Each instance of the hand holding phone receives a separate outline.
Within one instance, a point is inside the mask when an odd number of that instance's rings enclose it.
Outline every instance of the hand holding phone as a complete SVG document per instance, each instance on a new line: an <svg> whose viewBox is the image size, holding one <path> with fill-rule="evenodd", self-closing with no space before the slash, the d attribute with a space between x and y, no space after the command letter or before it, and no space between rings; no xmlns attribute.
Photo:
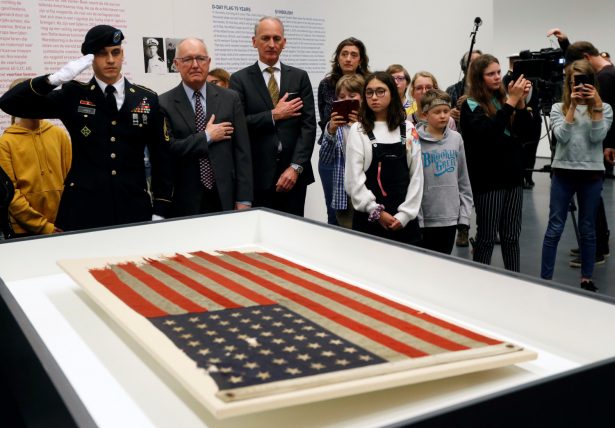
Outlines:
<svg viewBox="0 0 615 428"><path fill-rule="evenodd" d="M586 85L590 85L594 86L594 79L593 75L577 74L578 75L573 75L574 86Z"/></svg>
<svg viewBox="0 0 615 428"><path fill-rule="evenodd" d="M359 100L355 99L345 99L343 100L337 100L333 102L332 111L333 112L342 117L346 124L349 120L349 114L353 111L359 111Z"/></svg>

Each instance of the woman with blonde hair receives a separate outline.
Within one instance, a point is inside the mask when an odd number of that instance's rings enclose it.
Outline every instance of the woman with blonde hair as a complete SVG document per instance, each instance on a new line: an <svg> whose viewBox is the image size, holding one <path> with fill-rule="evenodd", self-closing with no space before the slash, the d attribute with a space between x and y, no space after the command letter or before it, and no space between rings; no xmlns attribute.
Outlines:
<svg viewBox="0 0 615 428"><path fill-rule="evenodd" d="M611 126L614 114L610 105L603 102L598 92L596 75L587 60L577 60L566 67L562 102L554 104L550 113L552 129L557 141L552 166L553 175L551 184L549 222L544 237L542 252L541 277L545 279L552 279L558 243L564 228L571 199L576 193L578 203L581 264L581 288L591 291L598 291L592 280L596 247L595 221L602 191L604 169L602 142Z"/></svg>

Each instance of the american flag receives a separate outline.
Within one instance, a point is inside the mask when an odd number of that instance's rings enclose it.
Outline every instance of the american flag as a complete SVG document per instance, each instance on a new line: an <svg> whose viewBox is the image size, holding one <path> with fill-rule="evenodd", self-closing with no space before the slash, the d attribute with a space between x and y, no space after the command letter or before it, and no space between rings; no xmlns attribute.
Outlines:
<svg viewBox="0 0 615 428"><path fill-rule="evenodd" d="M222 399L230 401L274 392L282 383L285 389L299 388L347 378L352 379L408 368L459 360L468 355L513 352L513 346L469 330L266 252L247 252L227 251L213 254L200 251L161 259L146 259L141 263L121 263L90 271L94 278L135 311L148 319L217 383Z"/></svg>

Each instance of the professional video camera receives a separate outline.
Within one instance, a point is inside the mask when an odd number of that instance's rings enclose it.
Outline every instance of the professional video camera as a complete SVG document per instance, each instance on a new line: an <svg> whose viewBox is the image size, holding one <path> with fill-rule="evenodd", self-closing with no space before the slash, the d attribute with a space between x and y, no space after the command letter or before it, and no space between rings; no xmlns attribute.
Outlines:
<svg viewBox="0 0 615 428"><path fill-rule="evenodd" d="M512 78L516 80L521 73L526 78L532 81L535 88L538 92L540 106L543 114L548 115L554 103L561 101L564 72L564 65L565 61L563 53L561 49L551 48L545 48L538 51L533 51L527 50L519 52L519 59L514 63L513 68Z"/></svg>

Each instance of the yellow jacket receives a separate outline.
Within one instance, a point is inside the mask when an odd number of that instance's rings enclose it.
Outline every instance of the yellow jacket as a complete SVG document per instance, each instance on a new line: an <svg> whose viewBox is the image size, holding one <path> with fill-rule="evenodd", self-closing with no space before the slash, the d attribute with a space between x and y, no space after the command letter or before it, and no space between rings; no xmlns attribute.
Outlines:
<svg viewBox="0 0 615 428"><path fill-rule="evenodd" d="M0 138L0 165L12 180L15 187L15 194L9 208L10 220L15 233L47 234L53 232L56 217L63 188L63 184L70 167L72 156L70 139L63 129L47 121L41 121L39 129L33 131L18 125L12 125L6 129Z"/></svg>

